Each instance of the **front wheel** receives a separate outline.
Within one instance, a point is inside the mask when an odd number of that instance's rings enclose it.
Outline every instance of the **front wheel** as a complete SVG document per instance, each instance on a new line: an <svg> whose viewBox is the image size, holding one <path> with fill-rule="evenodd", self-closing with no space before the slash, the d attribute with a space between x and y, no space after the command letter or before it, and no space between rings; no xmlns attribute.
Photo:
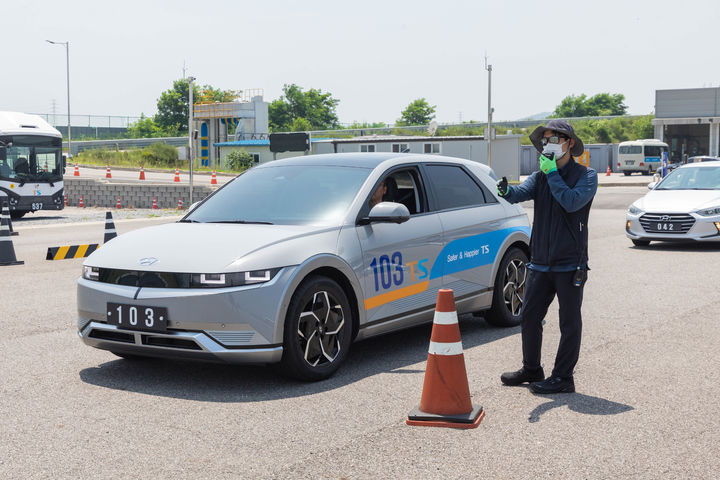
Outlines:
<svg viewBox="0 0 720 480"><path fill-rule="evenodd" d="M625 171L623 172L625 176L629 176L633 173L629 171Z"/></svg>
<svg viewBox="0 0 720 480"><path fill-rule="evenodd" d="M521 321L521 312L524 301L525 286L527 277L527 267L528 259L526 254L519 248L510 248L505 254L499 266L494 285L492 305L485 318L487 322L493 325L503 327L510 327L519 325Z"/></svg>
<svg viewBox="0 0 720 480"><path fill-rule="evenodd" d="M314 276L305 280L294 293L289 306L285 322L284 339L284 347L281 365L283 373L291 377L306 381L316 381L330 377L340 366L346 357L350 348L352 331L352 314L348 299L342 288L329 277Z"/></svg>
<svg viewBox="0 0 720 480"><path fill-rule="evenodd" d="M14 210L10 211L10 216L12 220L17 220L23 217L29 211L25 210Z"/></svg>

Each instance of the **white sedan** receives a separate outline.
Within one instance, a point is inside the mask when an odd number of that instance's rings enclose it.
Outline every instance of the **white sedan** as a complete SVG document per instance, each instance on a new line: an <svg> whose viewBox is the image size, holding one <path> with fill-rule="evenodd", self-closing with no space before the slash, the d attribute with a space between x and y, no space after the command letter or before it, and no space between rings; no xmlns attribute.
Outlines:
<svg viewBox="0 0 720 480"><path fill-rule="evenodd" d="M626 234L636 246L647 246L652 241L720 241L720 161L687 164L676 169L659 182L647 185L652 190L629 206L626 217Z"/></svg>

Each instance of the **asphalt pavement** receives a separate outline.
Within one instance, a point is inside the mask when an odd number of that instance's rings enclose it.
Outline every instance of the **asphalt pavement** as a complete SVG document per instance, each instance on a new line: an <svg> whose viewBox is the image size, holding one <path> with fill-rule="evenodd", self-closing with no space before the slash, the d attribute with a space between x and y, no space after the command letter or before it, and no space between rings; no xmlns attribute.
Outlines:
<svg viewBox="0 0 720 480"><path fill-rule="evenodd" d="M152 360L131 362L81 344L76 332L75 282L83 260L44 261L47 246L100 241L103 222L16 224L20 235L12 238L22 266L0 267L0 399L0 478L327 478L331 479L418 478L563 478L716 479L720 447L717 352L720 348L720 307L718 257L720 246L652 244L645 248L634 247L623 233L625 208L648 190L638 186L599 189L590 218L590 274L585 292L583 343L575 378L576 394L534 395L525 387L503 387L498 378L502 372L520 367L520 328L496 328L466 314L460 323L472 400L484 406L487 415L476 430L461 430L405 426L406 415L420 400L431 326L424 326L354 344L346 364L333 378L313 384L287 380L270 368ZM559 336L556 302L548 311L543 356L546 371L551 369ZM118 233L174 219L150 217L116 220Z"/></svg>

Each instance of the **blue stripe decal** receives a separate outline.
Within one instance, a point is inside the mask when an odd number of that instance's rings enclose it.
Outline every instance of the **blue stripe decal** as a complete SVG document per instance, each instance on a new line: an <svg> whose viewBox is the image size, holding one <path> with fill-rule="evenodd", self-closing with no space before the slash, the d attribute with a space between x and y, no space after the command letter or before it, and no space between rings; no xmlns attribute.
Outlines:
<svg viewBox="0 0 720 480"><path fill-rule="evenodd" d="M660 157L645 157L645 162L658 162L661 160Z"/></svg>
<svg viewBox="0 0 720 480"><path fill-rule="evenodd" d="M500 247L508 236L515 231L520 231L530 236L531 228L526 226L517 226L498 230L486 233L463 238L452 241L445 246L438 256L432 268L430 276L430 280L455 273L490 264L494 262L499 252Z"/></svg>

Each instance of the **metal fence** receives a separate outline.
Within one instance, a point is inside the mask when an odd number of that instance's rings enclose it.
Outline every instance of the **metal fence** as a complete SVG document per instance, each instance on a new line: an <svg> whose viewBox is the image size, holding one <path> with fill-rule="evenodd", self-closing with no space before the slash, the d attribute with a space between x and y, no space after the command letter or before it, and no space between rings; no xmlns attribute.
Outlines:
<svg viewBox="0 0 720 480"><path fill-rule="evenodd" d="M135 116L101 115L79 115L73 114L70 117L72 127L110 128L127 129L130 124L135 122L142 117ZM35 113L53 126L58 127L67 127L68 119L68 115L49 113Z"/></svg>

